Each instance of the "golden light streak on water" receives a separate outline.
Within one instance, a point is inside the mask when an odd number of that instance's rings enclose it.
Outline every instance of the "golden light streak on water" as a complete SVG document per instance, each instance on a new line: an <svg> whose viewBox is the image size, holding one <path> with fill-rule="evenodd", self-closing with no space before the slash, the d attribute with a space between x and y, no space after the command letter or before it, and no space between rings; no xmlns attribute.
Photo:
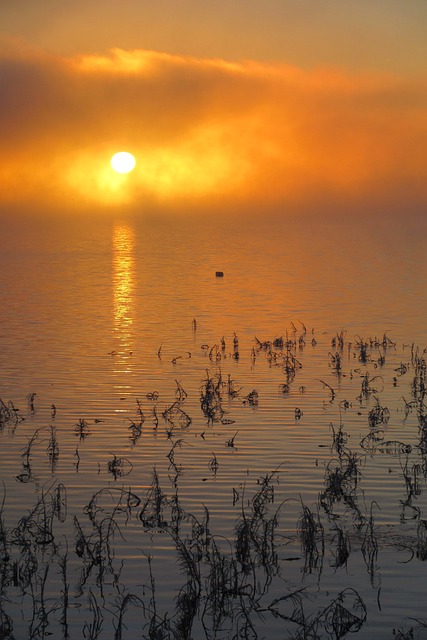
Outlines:
<svg viewBox="0 0 427 640"><path fill-rule="evenodd" d="M134 293L136 281L134 251L135 245L134 228L128 224L124 223L117 223L113 228L113 272L112 276L113 292L113 329L117 342L118 349L115 356L121 372L130 371L129 358L132 354L134 338Z"/></svg>

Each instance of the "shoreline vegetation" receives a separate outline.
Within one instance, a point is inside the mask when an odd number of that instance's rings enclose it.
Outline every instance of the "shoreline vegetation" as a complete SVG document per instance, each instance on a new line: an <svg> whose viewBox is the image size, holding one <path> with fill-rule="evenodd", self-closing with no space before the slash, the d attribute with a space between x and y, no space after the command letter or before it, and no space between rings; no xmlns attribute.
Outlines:
<svg viewBox="0 0 427 640"><path fill-rule="evenodd" d="M237 333L216 343L197 345L204 357L196 398L186 385L184 369L167 399L156 390L136 398L121 430L126 454L112 451L107 442L93 472L106 475L105 486L92 492L90 486L78 487L82 498L69 499L74 487L64 484L59 470L63 448L72 446L75 478L97 420L77 416L71 430L64 431L55 399L45 402L35 391L28 392L23 410L10 399L0 399L0 436L6 441L25 431L26 444L20 451L13 479L3 477L0 517L0 639L63 637L166 640L286 638L290 640L336 640L388 625L384 612L394 597L387 593L387 577L382 575L382 553L392 551L411 577L411 566L427 561L427 516L422 501L427 479L427 352L414 344L398 345L386 332L378 338L347 337L344 331L336 332L324 349L323 375L310 381L322 398L320 410L333 406L339 419L330 423L328 437L317 444L322 455L312 461L323 477L315 500L308 503L297 490L291 495L284 485L285 461L259 475L248 469L247 476L229 489L231 533L217 533L217 517L208 503L191 510L182 485L186 472L181 453L190 447L191 430L197 429L198 442L217 429L227 430L205 467L210 479L221 480L221 449L237 451L245 435L245 412L262 412L263 391L244 387L230 370L229 363L245 363L277 370L281 379L273 393L293 412L295 427L311 430L304 399L309 390L298 378L319 348L317 334L298 321L284 335L267 340L256 337L251 345L242 346ZM388 465L396 487L394 523L381 524L382 500L369 489L368 460ZM160 460L151 460L149 484L137 487L135 453L142 444L143 433L164 443L168 453ZM390 626L385 633L399 640L427 637L427 621L409 610L398 626ZM26 512L16 515L8 488L11 481L27 488ZM190 352L172 357L171 368L192 357ZM155 357L162 360L162 344ZM196 337L197 321L191 325Z"/></svg>

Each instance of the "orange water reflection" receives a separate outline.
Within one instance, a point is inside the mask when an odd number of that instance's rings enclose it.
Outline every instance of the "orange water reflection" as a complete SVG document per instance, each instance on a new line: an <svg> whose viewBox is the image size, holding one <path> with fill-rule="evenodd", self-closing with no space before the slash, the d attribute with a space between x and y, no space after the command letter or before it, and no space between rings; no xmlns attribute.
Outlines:
<svg viewBox="0 0 427 640"><path fill-rule="evenodd" d="M113 329L116 340L116 351L115 355L117 362L129 364L129 359L132 354L134 338L134 294L136 278L134 253L135 241L134 228L124 223L114 225L113 232L113 302L114 320ZM123 371L122 365L119 371Z"/></svg>

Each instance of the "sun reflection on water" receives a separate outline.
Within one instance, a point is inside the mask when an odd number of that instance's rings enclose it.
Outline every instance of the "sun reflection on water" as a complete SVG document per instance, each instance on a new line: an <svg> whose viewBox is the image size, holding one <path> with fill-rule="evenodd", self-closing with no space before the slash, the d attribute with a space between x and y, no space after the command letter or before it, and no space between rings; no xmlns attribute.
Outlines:
<svg viewBox="0 0 427 640"><path fill-rule="evenodd" d="M113 233L113 298L114 320L113 328L116 339L117 349L115 355L117 362L121 364L120 371L130 371L130 363L129 359L132 354L134 334L134 306L135 270L134 249L135 241L133 228L124 222L114 226Z"/></svg>

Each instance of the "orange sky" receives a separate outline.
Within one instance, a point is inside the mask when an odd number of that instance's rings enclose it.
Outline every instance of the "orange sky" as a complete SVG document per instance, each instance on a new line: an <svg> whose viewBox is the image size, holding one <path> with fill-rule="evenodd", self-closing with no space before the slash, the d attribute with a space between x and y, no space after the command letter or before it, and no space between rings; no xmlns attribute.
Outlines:
<svg viewBox="0 0 427 640"><path fill-rule="evenodd" d="M408 206L417 209L427 204L427 76L417 70L409 74L382 69L351 69L341 65L321 64L311 67L286 63L188 55L115 47L99 53L60 53L9 38L0 49L0 136L0 210L19 208L93 210L117 209L141 212L157 207L165 210L238 209L286 211L297 208L369 207ZM114 174L109 163L112 154L123 149L135 154L138 167L129 175Z"/></svg>
<svg viewBox="0 0 427 640"><path fill-rule="evenodd" d="M11 37L19 38L51 53L66 55L104 52L113 47L162 51L172 54L233 60L249 59L282 62L306 68L322 65L338 65L355 70L376 70L402 73L425 73L427 61L427 4L425 0L158 0L59 0L1 0L0 5L0 32Z"/></svg>

